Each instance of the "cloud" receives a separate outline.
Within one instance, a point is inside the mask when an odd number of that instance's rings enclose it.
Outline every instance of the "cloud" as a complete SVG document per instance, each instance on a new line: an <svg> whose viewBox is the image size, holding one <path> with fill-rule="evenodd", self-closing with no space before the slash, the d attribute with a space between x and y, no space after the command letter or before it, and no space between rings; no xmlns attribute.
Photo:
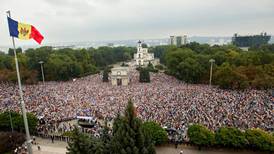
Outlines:
<svg viewBox="0 0 274 154"><path fill-rule="evenodd" d="M14 19L35 25L45 36L45 43L49 42L84 41L104 40L139 39L165 37L176 34L223 36L221 35L230 36L236 32L244 34L255 34L264 31L274 34L274 8L274 0L247 0L243 1L235 0L149 0L26 0L22 1L12 0L1 0L0 11L4 12L9 8L12 12ZM5 12L0 17L0 44L5 45L10 43L6 21ZM34 43L30 41L17 41L19 45L23 44Z"/></svg>

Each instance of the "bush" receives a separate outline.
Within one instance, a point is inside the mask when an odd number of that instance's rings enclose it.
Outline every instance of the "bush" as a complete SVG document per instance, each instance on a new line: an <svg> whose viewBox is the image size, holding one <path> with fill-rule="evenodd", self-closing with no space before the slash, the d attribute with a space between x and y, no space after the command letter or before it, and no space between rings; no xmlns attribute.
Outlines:
<svg viewBox="0 0 274 154"><path fill-rule="evenodd" d="M166 143L168 139L167 134L167 133L158 123L150 121L151 122L145 122L142 126L142 128L145 134L147 134L151 136L152 140L155 144L156 145L160 145Z"/></svg>
<svg viewBox="0 0 274 154"><path fill-rule="evenodd" d="M215 134L215 141L214 138L214 133L213 133L203 126L199 125L193 125L191 126L190 126L187 133L191 143L197 145L200 150L202 146L211 146L216 145L219 147L231 148L238 149L248 148L249 149L263 151L273 152L274 150L274 133L269 133L260 129L249 129L244 132L243 132L236 128L230 127L221 127Z"/></svg>
<svg viewBox="0 0 274 154"><path fill-rule="evenodd" d="M216 144L224 147L233 148L244 148L247 143L245 138L244 133L242 133L239 129L235 128L227 127L222 127L216 132L215 136Z"/></svg>
<svg viewBox="0 0 274 154"><path fill-rule="evenodd" d="M273 152L274 150L274 137L272 133L272 135L260 129L249 129L245 131L245 136L248 142L249 147L253 149L258 149L264 151L269 151Z"/></svg>
<svg viewBox="0 0 274 154"><path fill-rule="evenodd" d="M197 145L201 150L201 147L206 146L208 146L213 145L214 141L214 133L210 131L210 130L203 126L201 125L195 124L193 125L188 128L188 132L187 133L191 143Z"/></svg>

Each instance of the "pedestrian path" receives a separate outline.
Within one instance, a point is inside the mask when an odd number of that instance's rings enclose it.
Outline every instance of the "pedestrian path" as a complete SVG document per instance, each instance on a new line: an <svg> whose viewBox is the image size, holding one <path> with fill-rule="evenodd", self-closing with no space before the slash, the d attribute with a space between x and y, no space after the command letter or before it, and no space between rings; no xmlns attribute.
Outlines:
<svg viewBox="0 0 274 154"><path fill-rule="evenodd" d="M165 146L157 147L156 149L156 153L159 154L180 154L180 151L183 151L183 154L263 154L263 153L247 151L243 151L223 150L203 150L199 151L197 148L188 146L180 145L176 150L175 146L169 145L170 146ZM36 154L66 154L67 151L66 146L67 148L67 143L62 141L54 141L54 143L52 143L50 139L47 139L37 138L37 142L38 144L41 148L41 150L39 152L37 145L33 145L33 153Z"/></svg>
<svg viewBox="0 0 274 154"><path fill-rule="evenodd" d="M33 150L34 154L65 154L67 152L66 148L67 144L66 142L58 141L55 140L53 144L50 139L46 139L38 138L36 140L38 144L37 145L33 145ZM38 149L38 146L39 145L41 148L40 152Z"/></svg>

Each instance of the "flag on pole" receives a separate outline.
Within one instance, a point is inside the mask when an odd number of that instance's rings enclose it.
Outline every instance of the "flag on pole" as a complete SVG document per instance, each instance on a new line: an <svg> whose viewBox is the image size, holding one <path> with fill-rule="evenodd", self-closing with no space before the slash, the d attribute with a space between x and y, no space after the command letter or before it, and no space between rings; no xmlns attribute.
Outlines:
<svg viewBox="0 0 274 154"><path fill-rule="evenodd" d="M30 39L34 39L37 43L41 44L41 43L44 38L37 29L33 26L29 24L19 23L19 22L12 19L8 17L7 16L8 20L8 24L9 28L10 36L17 37L19 39L27 40Z"/></svg>

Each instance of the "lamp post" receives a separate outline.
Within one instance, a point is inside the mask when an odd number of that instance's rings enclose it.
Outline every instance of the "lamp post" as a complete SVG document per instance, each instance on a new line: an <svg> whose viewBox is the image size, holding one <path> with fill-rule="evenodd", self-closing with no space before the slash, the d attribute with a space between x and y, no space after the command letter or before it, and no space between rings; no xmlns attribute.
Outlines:
<svg viewBox="0 0 274 154"><path fill-rule="evenodd" d="M209 62L211 63L210 72L210 80L209 83L211 87L212 81L212 75L213 63L216 61L214 59L210 59Z"/></svg>
<svg viewBox="0 0 274 154"><path fill-rule="evenodd" d="M37 62L41 65L41 70L43 83L44 85L45 80L44 76L43 65L44 62L42 61Z"/></svg>

